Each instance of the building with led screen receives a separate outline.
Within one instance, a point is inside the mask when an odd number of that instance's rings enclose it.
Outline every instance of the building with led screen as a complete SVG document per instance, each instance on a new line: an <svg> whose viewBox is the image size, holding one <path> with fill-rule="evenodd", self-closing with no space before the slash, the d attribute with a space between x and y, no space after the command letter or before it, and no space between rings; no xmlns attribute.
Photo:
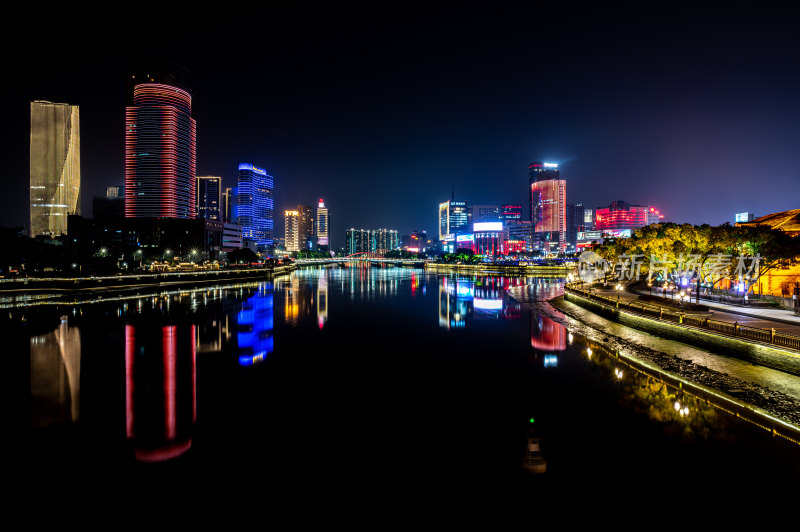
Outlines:
<svg viewBox="0 0 800 532"><path fill-rule="evenodd" d="M133 105L126 108L125 143L125 217L138 217L196 218L196 125L191 116L191 96L186 90L162 83L141 83L133 87Z"/></svg>
<svg viewBox="0 0 800 532"><path fill-rule="evenodd" d="M650 206L646 206L632 205L622 200L618 200L611 203L608 207L595 209L595 224L594 229L603 231L610 230L635 229L649 225L653 223L657 223L663 219L663 215L656 209Z"/></svg>
<svg viewBox="0 0 800 532"><path fill-rule="evenodd" d="M274 236L274 178L267 173L265 169L257 167L249 163L241 163L238 167L238 175L237 186L232 189L232 222L242 226L242 239L254 241L260 250L265 249L273 244Z"/></svg>
<svg viewBox="0 0 800 532"><path fill-rule="evenodd" d="M565 251L566 247L567 214L566 209L566 181L561 178L556 163L547 163L531 162L529 168L531 217L534 227L535 236L542 249L547 252Z"/></svg>
<svg viewBox="0 0 800 532"><path fill-rule="evenodd" d="M473 233L474 251L478 254L492 257L501 253L501 244L503 241L503 236L504 230L502 222L480 222L473 224Z"/></svg>
<svg viewBox="0 0 800 532"><path fill-rule="evenodd" d="M73 105L40 101L32 101L30 109L31 126L30 134L30 236L45 235L55 236L67 232L67 214L80 214L80 190L81 180L80 157L79 107Z"/></svg>

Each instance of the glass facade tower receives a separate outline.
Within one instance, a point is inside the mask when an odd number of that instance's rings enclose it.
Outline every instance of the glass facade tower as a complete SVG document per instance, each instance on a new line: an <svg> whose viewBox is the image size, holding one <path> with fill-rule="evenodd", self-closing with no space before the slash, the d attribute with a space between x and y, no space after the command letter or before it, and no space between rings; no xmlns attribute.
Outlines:
<svg viewBox="0 0 800 532"><path fill-rule="evenodd" d="M125 217L138 217L196 218L196 125L191 116L191 96L187 91L170 85L155 83L140 83L133 88L133 105L126 108L125 151Z"/></svg>
<svg viewBox="0 0 800 532"><path fill-rule="evenodd" d="M242 238L255 241L261 250L273 245L274 237L274 178L267 174L266 170L257 167L249 163L241 163L238 167L238 185L233 189L232 214L233 222L242 226Z"/></svg>
<svg viewBox="0 0 800 532"><path fill-rule="evenodd" d="M67 232L67 214L80 214L80 186L81 182L80 159L79 106L41 101L31 101L30 158L30 236L43 235L53 236Z"/></svg>
<svg viewBox="0 0 800 532"><path fill-rule="evenodd" d="M197 214L198 218L213 220L222 221L222 183L221 177L209 176L199 176L196 178L197 184Z"/></svg>

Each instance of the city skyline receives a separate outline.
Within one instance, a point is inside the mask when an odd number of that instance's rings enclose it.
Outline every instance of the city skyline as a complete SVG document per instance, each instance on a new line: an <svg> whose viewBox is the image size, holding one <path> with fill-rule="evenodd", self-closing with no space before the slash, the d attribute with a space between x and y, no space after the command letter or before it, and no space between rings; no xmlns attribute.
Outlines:
<svg viewBox="0 0 800 532"><path fill-rule="evenodd" d="M278 13L275 34L264 39L271 53L257 56L246 36L240 45L197 42L184 33L165 38L147 34L133 46L109 35L106 49L97 50L93 42L76 42L71 63L22 51L11 58L13 71L25 73L9 91L12 108L3 136L3 154L13 176L0 217L0 226L24 225L29 216L24 206L29 102L36 100L65 101L81 106L82 211L90 213L92 196L102 196L106 187L124 183L123 136L127 78L138 56L153 55L174 59L188 67L197 132L197 175L221 175L226 187L234 184L239 161L259 161L276 180L275 211L322 197L338 212L331 236L337 249L347 226L396 227L404 234L418 228L436 234L436 205L454 196L471 204L526 203L527 163L538 160L556 162L569 186L567 201L597 208L621 199L633 204L658 206L667 221L717 224L731 221L736 212L765 214L797 207L793 199L800 190L792 159L800 115L793 89L798 77L796 38L779 12L773 15L692 11L691 18L679 10L663 12L660 21L623 16L598 18L589 9L557 7L516 12L429 14L423 20L406 11L378 30L364 20L335 15L330 29L323 15L306 20L292 14ZM752 194L753 184L766 182L781 194ZM541 21L532 39L530 22Z"/></svg>

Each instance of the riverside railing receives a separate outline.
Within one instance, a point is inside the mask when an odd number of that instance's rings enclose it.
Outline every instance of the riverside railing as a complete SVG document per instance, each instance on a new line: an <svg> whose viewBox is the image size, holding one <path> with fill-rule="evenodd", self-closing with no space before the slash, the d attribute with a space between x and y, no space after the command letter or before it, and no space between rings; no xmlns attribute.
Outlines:
<svg viewBox="0 0 800 532"><path fill-rule="evenodd" d="M625 309L632 313L652 317L682 325L686 325L713 331L727 335L790 348L800 350L800 336L793 335L775 331L775 329L763 329L714 320L706 317L677 312L667 308L657 307L636 301L625 301L601 295L573 286L568 286L565 291L580 295L590 300L594 300L618 309Z"/></svg>

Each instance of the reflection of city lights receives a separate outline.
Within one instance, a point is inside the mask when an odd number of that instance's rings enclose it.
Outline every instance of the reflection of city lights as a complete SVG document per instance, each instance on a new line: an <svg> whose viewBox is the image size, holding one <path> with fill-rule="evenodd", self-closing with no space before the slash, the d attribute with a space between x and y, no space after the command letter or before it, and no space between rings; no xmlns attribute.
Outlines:
<svg viewBox="0 0 800 532"><path fill-rule="evenodd" d="M502 303L502 299L487 299L475 298L473 301L474 308L482 310L502 310L503 306Z"/></svg>
<svg viewBox="0 0 800 532"><path fill-rule="evenodd" d="M552 354L546 354L544 357L544 367L557 367L558 363L558 359L556 355Z"/></svg>
<svg viewBox="0 0 800 532"><path fill-rule="evenodd" d="M592 355L592 349L588 347L587 347L586 351L588 356L591 357Z"/></svg>

